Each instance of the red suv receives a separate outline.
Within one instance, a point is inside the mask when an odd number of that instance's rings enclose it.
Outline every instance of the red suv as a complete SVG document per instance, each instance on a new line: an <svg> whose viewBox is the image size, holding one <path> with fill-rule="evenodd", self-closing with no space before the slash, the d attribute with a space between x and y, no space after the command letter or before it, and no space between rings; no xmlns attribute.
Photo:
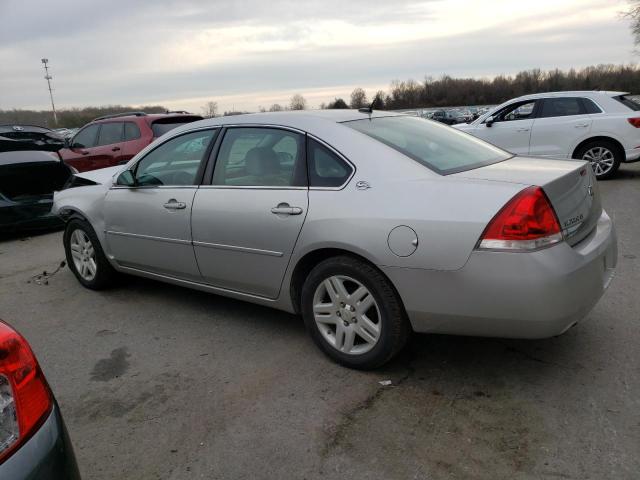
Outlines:
<svg viewBox="0 0 640 480"><path fill-rule="evenodd" d="M130 112L99 117L83 127L72 138L66 142L66 147L58 152L66 163L72 166L80 172L113 166L125 163L155 139L172 129L186 123L201 120L202 117L184 112L169 112L165 114L147 114L143 112Z"/></svg>

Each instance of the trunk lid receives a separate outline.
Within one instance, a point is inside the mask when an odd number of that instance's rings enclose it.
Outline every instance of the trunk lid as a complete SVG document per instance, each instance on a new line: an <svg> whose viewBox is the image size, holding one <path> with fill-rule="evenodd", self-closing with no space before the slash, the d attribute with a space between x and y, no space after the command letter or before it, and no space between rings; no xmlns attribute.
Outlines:
<svg viewBox="0 0 640 480"><path fill-rule="evenodd" d="M574 160L554 160L525 157L514 157L510 159L484 167L452 175L458 177L520 184L524 186L541 186L548 197L559 219L565 240L571 245L575 245L587 236L595 227L602 211L599 190L590 165L586 162Z"/></svg>

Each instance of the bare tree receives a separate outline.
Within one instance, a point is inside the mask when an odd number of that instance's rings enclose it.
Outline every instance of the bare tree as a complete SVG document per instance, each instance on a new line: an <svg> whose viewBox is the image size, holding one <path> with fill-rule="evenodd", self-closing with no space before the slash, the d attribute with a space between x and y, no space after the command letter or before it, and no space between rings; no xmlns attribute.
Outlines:
<svg viewBox="0 0 640 480"><path fill-rule="evenodd" d="M278 112L283 110L283 107L279 104L276 103L276 104L271 105L270 109L269 107L269 112Z"/></svg>
<svg viewBox="0 0 640 480"><path fill-rule="evenodd" d="M640 46L640 0L628 0L630 5L628 11L624 12L624 16L631 20L631 27L632 33L634 37L634 42L636 46Z"/></svg>
<svg viewBox="0 0 640 480"><path fill-rule="evenodd" d="M290 109L293 110L302 110L306 109L307 105L307 101L306 100L303 96L299 94L296 94L292 96L290 103Z"/></svg>
<svg viewBox="0 0 640 480"><path fill-rule="evenodd" d="M365 91L361 88L355 88L351 94L351 98L350 107L356 109L368 106L367 98Z"/></svg>
<svg viewBox="0 0 640 480"><path fill-rule="evenodd" d="M213 101L209 101L202 107L201 108L203 112L203 116L207 118L212 118L217 116L218 112L218 106L217 102Z"/></svg>

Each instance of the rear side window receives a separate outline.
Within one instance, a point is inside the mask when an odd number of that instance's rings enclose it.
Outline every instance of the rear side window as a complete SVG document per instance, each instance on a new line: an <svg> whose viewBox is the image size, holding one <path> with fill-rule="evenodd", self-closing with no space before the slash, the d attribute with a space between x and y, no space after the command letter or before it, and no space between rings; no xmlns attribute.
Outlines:
<svg viewBox="0 0 640 480"><path fill-rule="evenodd" d="M98 124L93 124L81 130L74 138L72 144L72 148L90 148L96 146L97 136L98 131L100 127Z"/></svg>
<svg viewBox="0 0 640 480"><path fill-rule="evenodd" d="M586 113L591 114L593 114L602 113L602 111L591 99L585 98L581 98L582 102L585 109Z"/></svg>
<svg viewBox="0 0 640 480"><path fill-rule="evenodd" d="M98 146L108 145L122 142L123 134L123 122L113 122L111 123L105 123L101 124L101 127L98 140Z"/></svg>
<svg viewBox="0 0 640 480"><path fill-rule="evenodd" d="M129 141L134 140L140 138L141 134L139 128L135 123L131 122L125 122L124 127L124 140Z"/></svg>
<svg viewBox="0 0 640 480"><path fill-rule="evenodd" d="M440 174L445 175L465 171L505 160L514 156L504 151L469 135L438 123L415 117L401 116L366 119L344 122L343 125L354 129L388 146Z"/></svg>
<svg viewBox="0 0 640 480"><path fill-rule="evenodd" d="M308 145L309 186L313 187L341 187L348 179L354 169L325 146L313 139L309 138Z"/></svg>
<svg viewBox="0 0 640 480"><path fill-rule="evenodd" d="M257 186L280 187L306 186L307 178L304 150L304 137L298 133L274 128L230 128L225 134L216 161L213 178L213 185L236 186Z"/></svg>
<svg viewBox="0 0 640 480"><path fill-rule="evenodd" d="M634 111L640 111L640 95L620 95L622 96L612 97L629 108Z"/></svg>
<svg viewBox="0 0 640 480"><path fill-rule="evenodd" d="M579 98L567 97L565 98L549 98L544 100L542 109L541 118L556 117L578 115L586 113L583 109Z"/></svg>

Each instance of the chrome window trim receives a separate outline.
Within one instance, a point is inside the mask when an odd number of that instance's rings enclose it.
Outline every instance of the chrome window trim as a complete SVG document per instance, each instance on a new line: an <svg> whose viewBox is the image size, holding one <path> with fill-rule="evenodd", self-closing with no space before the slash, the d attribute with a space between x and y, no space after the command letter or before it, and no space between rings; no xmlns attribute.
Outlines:
<svg viewBox="0 0 640 480"><path fill-rule="evenodd" d="M356 165L352 162L344 155L334 147L323 140L310 133L306 133L308 137L316 141L328 149L332 152L342 160L351 166L352 171L350 176L340 186L334 187L315 187L309 186L309 190L328 191L336 191L343 190L350 182L355 175L357 170Z"/></svg>
<svg viewBox="0 0 640 480"><path fill-rule="evenodd" d="M203 189L238 189L261 190L308 190L308 187L294 186L245 186L241 185L237 186L233 185L202 185L198 188Z"/></svg>
<svg viewBox="0 0 640 480"><path fill-rule="evenodd" d="M221 244L198 241L193 240L193 245L201 247L218 249L225 250L237 251L246 253L250 253L262 255L278 257L282 257L285 253L281 252L260 249L245 247L230 245Z"/></svg>
<svg viewBox="0 0 640 480"><path fill-rule="evenodd" d="M105 234L120 236L137 238L147 240L159 241L169 243L188 245L192 244L191 240L176 239L165 237L161 237L139 234L124 232L115 231L109 230L105 230Z"/></svg>
<svg viewBox="0 0 640 480"><path fill-rule="evenodd" d="M159 185L137 186L128 186L112 185L109 190L116 190L123 189L128 190L151 189L192 189L197 190L199 185Z"/></svg>

